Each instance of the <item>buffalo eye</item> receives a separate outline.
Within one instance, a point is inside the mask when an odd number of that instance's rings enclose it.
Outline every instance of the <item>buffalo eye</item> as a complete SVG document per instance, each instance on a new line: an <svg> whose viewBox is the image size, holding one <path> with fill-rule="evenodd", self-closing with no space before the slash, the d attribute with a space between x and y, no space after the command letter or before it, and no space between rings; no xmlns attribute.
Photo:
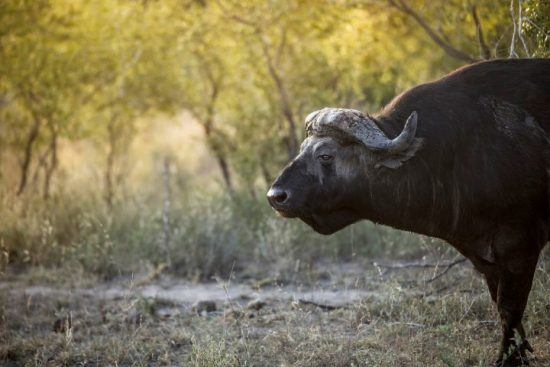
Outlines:
<svg viewBox="0 0 550 367"><path fill-rule="evenodd" d="M326 154L322 154L322 155L317 156L317 158L320 162L325 163L327 163L333 160L334 157L330 155Z"/></svg>

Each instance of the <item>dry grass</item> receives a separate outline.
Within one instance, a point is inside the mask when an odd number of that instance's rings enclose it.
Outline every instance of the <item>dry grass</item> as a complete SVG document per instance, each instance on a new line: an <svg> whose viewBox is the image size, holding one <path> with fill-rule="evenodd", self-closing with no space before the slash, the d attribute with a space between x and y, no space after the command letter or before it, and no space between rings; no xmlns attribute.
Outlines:
<svg viewBox="0 0 550 367"><path fill-rule="evenodd" d="M162 213L157 204L157 193L146 193L111 209L90 193L63 194L50 202L44 202L36 198L21 200L0 196L0 275L6 268L68 268L107 280L141 271L145 268L166 265L168 256L171 260L167 271L186 278L207 280L214 276L227 277L231 271L249 271L251 263L258 264L260 272L288 273L298 268L308 267L320 259L348 259L356 256L389 255L405 255L420 251L421 247L432 240L363 221L330 237L322 237L300 221L289 221L277 217L264 198L253 199L246 193L232 199L222 194L206 194L202 197L190 197L182 190L174 190L174 195L183 198L172 205L169 217L169 246L165 246Z"/></svg>
<svg viewBox="0 0 550 367"><path fill-rule="evenodd" d="M188 303L156 298L144 298L135 290L124 296L107 299L97 298L93 292L83 292L81 284L73 284L70 292L25 292L32 278L17 276L2 284L0 306L0 365L5 366L308 366L489 366L495 356L499 335L496 313L481 278L466 264L455 267L444 276L429 284L423 280L433 275L433 269L404 269L391 271L382 278L372 265L362 264L365 271L336 272L325 269L351 268L362 269L354 264L336 264L331 267L323 264L324 272L314 269L304 278L310 281L290 286L314 290L356 287L368 290L371 295L358 302L330 311L311 305L273 298L261 310L248 310L244 299L227 300L218 304L219 310L204 316L195 315ZM550 300L548 296L550 277L547 259L538 268L525 320L530 341L536 350L532 366L550 366ZM128 286L128 280L120 280L100 287ZM254 282L238 277L231 282ZM70 313L72 322L69 328L65 321ZM56 319L59 333L52 331ZM56 284L55 276L50 276L50 284Z"/></svg>

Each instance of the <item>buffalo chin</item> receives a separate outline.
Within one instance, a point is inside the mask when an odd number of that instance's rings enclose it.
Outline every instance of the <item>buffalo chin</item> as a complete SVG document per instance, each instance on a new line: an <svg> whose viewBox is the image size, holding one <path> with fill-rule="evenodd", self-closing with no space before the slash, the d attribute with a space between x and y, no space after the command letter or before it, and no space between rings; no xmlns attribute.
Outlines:
<svg viewBox="0 0 550 367"><path fill-rule="evenodd" d="M298 215L292 212L280 210L275 209L275 210L279 216L290 219L298 217Z"/></svg>
<svg viewBox="0 0 550 367"><path fill-rule="evenodd" d="M330 235L362 219L351 210L337 210L329 213L304 215L298 217L317 232L324 235Z"/></svg>

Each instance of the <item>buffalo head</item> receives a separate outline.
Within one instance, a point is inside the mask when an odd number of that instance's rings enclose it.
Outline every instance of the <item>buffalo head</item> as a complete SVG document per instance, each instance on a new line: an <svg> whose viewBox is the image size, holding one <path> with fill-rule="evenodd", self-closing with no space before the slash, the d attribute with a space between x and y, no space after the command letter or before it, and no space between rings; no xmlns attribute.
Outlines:
<svg viewBox="0 0 550 367"><path fill-rule="evenodd" d="M401 133L393 139L388 138L377 125L372 118L356 110L332 108L325 108L307 115L306 122L307 137L301 145L299 155L289 163L272 185L267 195L270 204L280 215L290 218L298 217L318 232L324 234L331 234L358 220L365 218L364 212L368 204L364 201L370 196L375 195L372 190L377 171L382 167L396 169L405 161L412 157L421 144L421 139L415 137L417 124L417 114L413 111L408 118Z"/></svg>

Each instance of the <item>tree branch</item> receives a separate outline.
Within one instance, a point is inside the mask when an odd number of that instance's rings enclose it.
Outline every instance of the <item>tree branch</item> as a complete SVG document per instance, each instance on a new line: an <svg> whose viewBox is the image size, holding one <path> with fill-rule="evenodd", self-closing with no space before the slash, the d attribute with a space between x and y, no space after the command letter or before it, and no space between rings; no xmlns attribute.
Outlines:
<svg viewBox="0 0 550 367"><path fill-rule="evenodd" d="M265 59L269 75L273 81L277 90L281 104L281 111L288 124L288 134L287 151L289 159L294 158L298 151L298 138L296 132L296 123L289 96L283 79L280 75L276 67L277 60L282 54L283 49L286 43L286 29L282 29L282 38L278 48L275 60L269 51L269 46L264 37L261 25L265 25L265 23L259 24L232 13L223 5L221 1L216 1L229 19L252 28L254 34L259 40L262 52Z"/></svg>
<svg viewBox="0 0 550 367"><path fill-rule="evenodd" d="M517 30L517 26L515 14L514 4L514 0L511 0L510 5L510 13L512 18L513 28L512 38L510 44L509 58L515 57L519 57L515 49Z"/></svg>
<svg viewBox="0 0 550 367"><path fill-rule="evenodd" d="M196 57L201 60L201 70L205 77L208 83L209 91L205 105L205 110L203 114L192 108L189 109L192 114L203 128L207 145L214 156L217 162L230 197L234 197L235 191L233 185L232 176L227 156L221 144L222 139L215 135L221 135L221 132L216 129L214 124L215 120L216 106L220 91L220 87L223 81L216 77L208 61L200 53L195 53Z"/></svg>
<svg viewBox="0 0 550 367"><path fill-rule="evenodd" d="M491 57L491 53L489 48L485 40L483 32L482 26L477 13L477 9L475 5L472 5L471 10L473 19L476 26L476 30L478 41L479 46L484 59L490 59Z"/></svg>
<svg viewBox="0 0 550 367"><path fill-rule="evenodd" d="M525 52L527 56L527 57L531 57L531 55L529 49L525 40L523 36L523 29L522 25L523 23L522 4L523 0L518 0L518 36L522 43Z"/></svg>
<svg viewBox="0 0 550 367"><path fill-rule="evenodd" d="M449 43L445 41L443 36L438 35L435 30L428 25L426 21L403 0L388 0L389 4L393 5L397 9L413 18L424 30L433 41L448 55L460 61L473 62L477 59L456 48Z"/></svg>
<svg viewBox="0 0 550 367"><path fill-rule="evenodd" d="M291 159L297 154L298 148L298 142L296 134L296 124L289 97L284 83L275 66L266 41L261 34L257 34L260 41L261 47L265 58L269 73L275 84L280 97L282 113L287 121L289 133L288 134L289 139L288 150L289 159Z"/></svg>

